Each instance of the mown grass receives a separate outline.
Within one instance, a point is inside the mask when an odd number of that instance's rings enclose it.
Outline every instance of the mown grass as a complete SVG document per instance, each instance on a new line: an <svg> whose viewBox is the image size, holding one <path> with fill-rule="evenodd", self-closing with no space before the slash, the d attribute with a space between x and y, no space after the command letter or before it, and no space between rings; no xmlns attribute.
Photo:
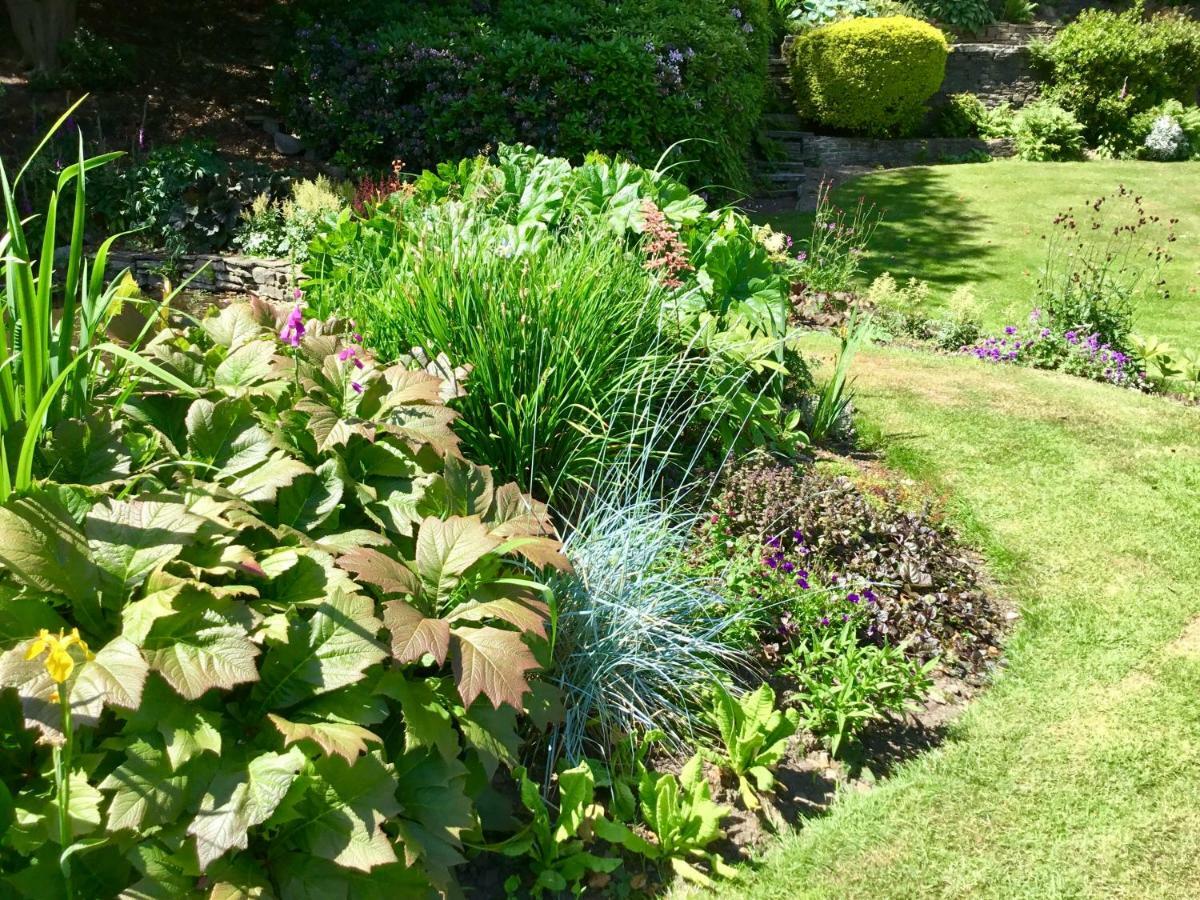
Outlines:
<svg viewBox="0 0 1200 900"><path fill-rule="evenodd" d="M890 462L951 491L960 521L986 551L1006 591L1018 602L1023 616L1007 647L1009 669L962 717L945 746L906 766L873 792L843 797L826 817L809 822L723 895L754 898L795 897L1197 897L1200 885L1200 609L1200 410L1066 376L1023 369L992 370L970 360L874 349L856 362L861 414L877 428Z"/></svg>
<svg viewBox="0 0 1200 900"><path fill-rule="evenodd" d="M1093 161L1082 163L1032 163L1004 160L990 163L915 167L871 174L849 181L833 193L837 204L852 205L862 195L884 212L884 219L874 237L864 267L864 284L886 270L901 281L913 276L931 283L933 306L940 306L960 285L973 285L988 327L996 327L1025 315L1044 260L1044 236L1055 214L1124 185L1144 196L1148 211L1165 219L1179 217L1173 261L1165 271L1171 298L1143 305L1137 316L1137 329L1188 346L1200 346L1200 190L1200 163L1158 163L1131 161ZM776 215L769 216L772 226L798 236L808 233L812 214Z"/></svg>

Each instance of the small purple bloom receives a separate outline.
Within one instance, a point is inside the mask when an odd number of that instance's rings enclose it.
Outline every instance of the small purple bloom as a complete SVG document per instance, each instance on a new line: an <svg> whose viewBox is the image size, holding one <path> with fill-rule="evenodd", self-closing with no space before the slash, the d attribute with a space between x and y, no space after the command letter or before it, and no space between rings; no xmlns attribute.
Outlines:
<svg viewBox="0 0 1200 900"><path fill-rule="evenodd" d="M859 593L851 593L846 597L847 601L853 604L858 604L861 599Z"/></svg>
<svg viewBox="0 0 1200 900"><path fill-rule="evenodd" d="M338 360L344 362L355 357L358 349L352 346L349 346L342 349L338 354Z"/></svg>
<svg viewBox="0 0 1200 900"><path fill-rule="evenodd" d="M351 386L354 391L360 395L363 391L363 386L359 382L355 381L356 382L351 382Z"/></svg>
<svg viewBox="0 0 1200 900"><path fill-rule="evenodd" d="M781 567L782 571L786 574L791 574L795 569L795 565L790 561L785 561Z"/></svg>
<svg viewBox="0 0 1200 900"><path fill-rule="evenodd" d="M279 335L280 340L298 348L305 333L302 304L297 303L290 313Z"/></svg>

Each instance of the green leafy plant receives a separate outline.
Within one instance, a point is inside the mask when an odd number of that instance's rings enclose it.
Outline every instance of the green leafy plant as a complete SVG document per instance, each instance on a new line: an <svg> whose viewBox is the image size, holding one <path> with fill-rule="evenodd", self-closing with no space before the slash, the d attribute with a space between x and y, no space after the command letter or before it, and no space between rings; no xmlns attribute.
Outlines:
<svg viewBox="0 0 1200 900"><path fill-rule="evenodd" d="M799 714L793 709L782 711L775 708L775 692L765 683L754 691L736 699L725 686L718 682L714 690L713 704L709 712L710 720L721 740L721 746L711 757L720 768L736 777L742 799L748 809L758 809L762 804L755 791L771 792L775 784L772 769L784 758L789 740L798 728Z"/></svg>
<svg viewBox="0 0 1200 900"><path fill-rule="evenodd" d="M947 137L978 137L986 139L1008 137L1012 134L1015 113L1007 102L988 108L978 96L968 93L951 94L945 103L937 109L934 129L939 135Z"/></svg>
<svg viewBox="0 0 1200 900"><path fill-rule="evenodd" d="M534 875L534 882L526 890L517 875L504 883L508 895L541 897L546 892L557 893L568 890L578 894L581 890L580 881L590 873L610 873L621 864L620 857L601 857L587 849L597 820L603 818L603 808L594 802L595 778L586 763L559 772L557 777L558 799L557 818L552 821L550 812L535 783L529 779L523 766L513 772L519 786L521 802L533 817L530 823L502 843L492 848L508 856L519 857L529 865Z"/></svg>
<svg viewBox="0 0 1200 900"><path fill-rule="evenodd" d="M991 4L988 0L916 0L917 7L928 17L940 24L969 31L979 32L996 19Z"/></svg>
<svg viewBox="0 0 1200 900"><path fill-rule="evenodd" d="M1163 380L1178 376L1183 370L1177 367L1175 350L1167 343L1154 336L1146 336L1131 334L1129 340L1132 354L1146 371L1155 370Z"/></svg>
<svg viewBox="0 0 1200 900"><path fill-rule="evenodd" d="M382 366L339 328L258 302L230 306L191 329L160 331L142 351L187 391L144 376L97 403L119 414L110 421L67 419L46 441L58 481L32 486L0 506L0 589L6 599L0 674L6 714L25 718L21 740L0 750L0 774L21 788L13 800L21 816L4 837L8 876L63 887L47 864L65 857L76 880L103 897L133 891L191 897L202 874L213 890L274 891L285 897L366 884L407 896L452 889L465 838L481 828L474 801L501 765L516 766L517 716L538 694L530 680L552 630L540 574L546 566L566 566L544 508L460 456L445 400L459 391L462 372L442 363L409 359ZM76 649L65 636L73 627L95 652L64 679L51 663Z"/></svg>
<svg viewBox="0 0 1200 900"><path fill-rule="evenodd" d="M1039 4L1028 0L1003 0L1000 8L999 17L1001 21L1019 24L1027 24L1032 22Z"/></svg>
<svg viewBox="0 0 1200 900"><path fill-rule="evenodd" d="M32 245L15 198L21 180L48 141L78 107L80 100L58 120L11 182L0 160L0 195L4 210L4 230L0 235L6 303L0 321L0 351L5 358L0 366L0 501L32 485L44 429L87 414L98 395L117 384L128 365L155 373L160 379L182 389L187 387L134 352L144 340L158 311L150 314L146 328L126 347L107 341L108 324L122 305L124 276L105 281L107 254L118 235L103 240L90 266L84 252L85 228L88 208L87 173L117 158L115 153L85 159L82 135L78 135L78 161L61 171L47 201L40 248ZM73 204L65 272L56 263L58 218L63 199L69 197ZM55 302L61 298L61 313L55 317ZM160 309L165 309L173 297L168 294Z"/></svg>
<svg viewBox="0 0 1200 900"><path fill-rule="evenodd" d="M831 755L837 756L846 739L856 737L867 724L887 715L901 713L911 708L925 696L931 684L929 675L937 661L931 659L924 664L907 658L901 648L889 645L862 644L856 638L858 624L852 617L843 624L809 629L789 655L784 670L797 683L793 700L805 727L827 739Z"/></svg>
<svg viewBox="0 0 1200 900"><path fill-rule="evenodd" d="M269 193L260 194L241 214L242 220L233 239L234 245L244 253L255 256L284 257L301 262L307 257L308 249L322 222L328 218L335 218L347 205L347 192L345 188L336 186L321 174L315 180L301 180L292 184L289 198L276 202Z"/></svg>
<svg viewBox="0 0 1200 900"><path fill-rule="evenodd" d="M652 843L622 823L609 820L597 820L595 824L597 834L612 843L620 845L651 860L667 862L677 875L702 886L713 887L712 878L695 865L695 861L706 861L714 874L730 878L737 878L737 872L722 861L720 857L706 848L722 836L720 822L730 811L711 799L711 788L702 770L702 758L696 754L685 764L678 777L670 773L643 772L638 783L639 809L643 823L655 839Z"/></svg>
<svg viewBox="0 0 1200 900"><path fill-rule="evenodd" d="M844 20L806 32L791 44L788 58L797 108L802 118L829 127L880 136L897 136L915 130L924 114L926 101L936 93L944 77L948 48L944 35L936 28L924 22L901 16Z"/></svg>
<svg viewBox="0 0 1200 900"><path fill-rule="evenodd" d="M814 399L805 411L804 417L805 431L814 445L848 439L852 432L852 423L849 419L853 396L848 382L851 365L859 347L868 338L871 328L869 317L859 315L858 311L852 311L841 333L839 349L834 363L832 375L819 387Z"/></svg>
<svg viewBox="0 0 1200 900"><path fill-rule="evenodd" d="M1160 11L1147 18L1143 2L1121 12L1087 8L1050 41L1033 47L1034 59L1046 79L1045 97L1071 111L1079 120L1089 143L1119 155L1131 154L1144 136L1130 128L1134 116L1169 99L1192 103L1200 86L1200 23L1176 11Z"/></svg>
<svg viewBox="0 0 1200 900"><path fill-rule="evenodd" d="M1013 134L1017 155L1022 159L1035 162L1076 160L1082 158L1084 147L1084 127L1070 111L1048 100L1039 100L1022 107L1016 114L1013 121Z"/></svg>

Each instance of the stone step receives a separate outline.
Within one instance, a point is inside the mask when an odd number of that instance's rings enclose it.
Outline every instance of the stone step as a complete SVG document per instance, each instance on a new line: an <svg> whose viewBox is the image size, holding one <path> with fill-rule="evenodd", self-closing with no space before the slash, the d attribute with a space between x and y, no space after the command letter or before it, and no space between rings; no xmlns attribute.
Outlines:
<svg viewBox="0 0 1200 900"><path fill-rule="evenodd" d="M803 170L799 170L784 172L758 171L756 174L759 179L776 184L781 184L785 185L790 184L798 185L803 183L807 178L806 174Z"/></svg>
<svg viewBox="0 0 1200 900"><path fill-rule="evenodd" d="M761 119L761 124L765 127L777 131L793 132L802 130L802 123L795 112L777 112L773 113L764 113Z"/></svg>
<svg viewBox="0 0 1200 900"><path fill-rule="evenodd" d="M800 159L794 158L780 160L761 160L756 163L757 170L764 173L787 174L804 175L803 170L805 167Z"/></svg>
<svg viewBox="0 0 1200 900"><path fill-rule="evenodd" d="M802 143L806 136L806 132L795 130L767 129L764 133L766 137L775 141L782 143Z"/></svg>

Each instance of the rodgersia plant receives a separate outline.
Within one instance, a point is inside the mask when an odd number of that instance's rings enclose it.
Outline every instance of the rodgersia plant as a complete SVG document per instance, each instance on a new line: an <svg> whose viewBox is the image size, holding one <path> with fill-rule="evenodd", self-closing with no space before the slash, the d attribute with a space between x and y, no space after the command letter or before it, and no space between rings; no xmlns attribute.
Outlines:
<svg viewBox="0 0 1200 900"><path fill-rule="evenodd" d="M48 893L86 896L269 893L285 898L351 890L369 878L374 888L409 897L452 889L465 838L480 828L473 797L501 765L515 766L519 715L544 689L533 680L552 628L541 570L566 566L544 508L460 456L446 400L459 392L461 373L444 360L383 363L330 325L258 303L234 305L190 330L161 332L144 351L185 393L154 377L135 383L110 420L66 420L45 443L59 481L34 485L0 505L0 591L4 598L0 681L4 714L23 724L0 749L0 772L18 811L0 849L9 878L39 881Z"/></svg>

